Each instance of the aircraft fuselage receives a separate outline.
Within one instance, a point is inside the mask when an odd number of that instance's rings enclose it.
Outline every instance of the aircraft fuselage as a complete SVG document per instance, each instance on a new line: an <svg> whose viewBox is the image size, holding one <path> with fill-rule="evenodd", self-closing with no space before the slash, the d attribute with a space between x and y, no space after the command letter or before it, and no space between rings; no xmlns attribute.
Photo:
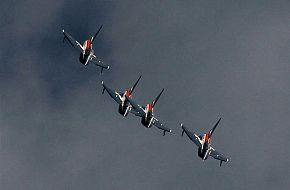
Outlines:
<svg viewBox="0 0 290 190"><path fill-rule="evenodd" d="M151 104L147 104L145 109L146 115L142 117L141 122L146 128L150 128L152 126L153 116L154 115L153 112L153 105Z"/></svg>
<svg viewBox="0 0 290 190"><path fill-rule="evenodd" d="M121 99L122 100L122 104L119 105L119 107L118 111L122 116L126 117L129 113L132 108L132 107L129 102L126 98L127 96L127 98L131 98L132 97L132 93L131 90L126 90L124 94Z"/></svg>
<svg viewBox="0 0 290 190"><path fill-rule="evenodd" d="M206 160L208 158L210 151L210 147L211 143L210 141L210 137L208 133L204 134L201 138L201 136L199 136L199 141L201 142L202 146L198 148L198 155L201 159L202 157L202 160Z"/></svg>
<svg viewBox="0 0 290 190"><path fill-rule="evenodd" d="M122 104L119 105L119 107L118 111L122 116L126 117L130 111L131 110L131 106L129 102L126 100L125 99L122 103Z"/></svg>
<svg viewBox="0 0 290 190"><path fill-rule="evenodd" d="M87 65L91 58L92 54L94 54L92 47L92 43L90 39L88 40L86 40L83 45L83 47L84 51L81 53L80 54L79 60L82 64Z"/></svg>

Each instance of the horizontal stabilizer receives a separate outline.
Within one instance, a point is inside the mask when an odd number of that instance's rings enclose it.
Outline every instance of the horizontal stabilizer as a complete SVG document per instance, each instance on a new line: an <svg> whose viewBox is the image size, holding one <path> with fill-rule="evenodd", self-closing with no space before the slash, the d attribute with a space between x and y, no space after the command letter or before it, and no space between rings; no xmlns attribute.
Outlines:
<svg viewBox="0 0 290 190"><path fill-rule="evenodd" d="M163 130L163 135L164 137L166 132L167 132L171 133L172 131L172 130L166 127L159 121L155 118L154 117L153 124L153 125L160 129L161 130Z"/></svg>
<svg viewBox="0 0 290 190"><path fill-rule="evenodd" d="M218 152L213 148L211 146L210 150L210 154L209 155L213 157L215 159L219 160L220 162L220 166L222 163L223 162L227 162L230 160L223 155Z"/></svg>
<svg viewBox="0 0 290 190"><path fill-rule="evenodd" d="M93 62L96 66L101 67L101 74L103 71L103 69L107 69L108 70L110 68L109 65L106 64L100 60L98 60L98 59L94 54L91 60L91 62Z"/></svg>

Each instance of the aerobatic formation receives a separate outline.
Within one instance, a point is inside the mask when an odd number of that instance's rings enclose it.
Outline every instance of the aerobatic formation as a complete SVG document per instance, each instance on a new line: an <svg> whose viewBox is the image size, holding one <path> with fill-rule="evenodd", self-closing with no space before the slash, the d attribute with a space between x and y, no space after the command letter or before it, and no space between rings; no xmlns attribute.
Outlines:
<svg viewBox="0 0 290 190"><path fill-rule="evenodd" d="M164 90L163 88L156 98L151 102L146 104L146 106L142 106L133 101L132 97L133 93L141 78L141 75L137 80L131 88L126 90L123 92L118 92L112 89L107 86L104 81L101 82L102 88L103 86L102 95L106 91L109 95L118 105L118 112L125 118L130 112L136 116L141 117L141 124L147 128L154 126L163 131L163 137L167 132L172 134L172 130L165 126L155 117L154 112L154 108L157 102L162 94ZM181 123L182 132L182 136L186 134L189 138L198 148L198 155L202 160L206 160L210 156L220 161L220 167L222 164L222 162L227 162L230 160L215 150L211 145L211 140L213 133L220 122L222 118L220 118L216 123L212 129L203 135L198 135L192 132L186 127ZM109 65L106 64L98 58L96 56L93 49L93 43L103 26L101 25L95 35L85 41L82 45L63 29L62 31L64 36L63 41L67 40L74 48L78 50L80 54L79 60L83 65L87 65L90 62L101 68L101 74L104 69L109 69Z"/></svg>

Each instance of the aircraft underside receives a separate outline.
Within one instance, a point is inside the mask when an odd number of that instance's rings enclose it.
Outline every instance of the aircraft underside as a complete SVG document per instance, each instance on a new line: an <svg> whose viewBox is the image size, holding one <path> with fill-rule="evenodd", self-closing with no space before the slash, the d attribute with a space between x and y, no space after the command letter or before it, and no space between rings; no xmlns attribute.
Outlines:
<svg viewBox="0 0 290 190"><path fill-rule="evenodd" d="M208 157L207 151L208 153L207 148L203 148L203 150L200 146L198 149L198 156L204 160L206 160Z"/></svg>
<svg viewBox="0 0 290 190"><path fill-rule="evenodd" d="M128 114L130 110L130 107L127 105L122 105L124 106L120 105L119 106L118 112L123 116L126 117Z"/></svg>
<svg viewBox="0 0 290 190"><path fill-rule="evenodd" d="M142 117L141 122L146 128L150 128L152 126L152 122L150 121L152 121L152 117L151 116L147 116L147 119L144 115L144 117Z"/></svg>
<svg viewBox="0 0 290 190"><path fill-rule="evenodd" d="M82 54L81 52L79 59L80 62L84 65L86 65L88 63L87 59L89 58L89 54Z"/></svg>

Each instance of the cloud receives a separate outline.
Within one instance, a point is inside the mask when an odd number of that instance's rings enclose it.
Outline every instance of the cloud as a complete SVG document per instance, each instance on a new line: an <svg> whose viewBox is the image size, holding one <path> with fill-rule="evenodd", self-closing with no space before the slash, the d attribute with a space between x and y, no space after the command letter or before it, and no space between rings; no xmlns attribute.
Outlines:
<svg viewBox="0 0 290 190"><path fill-rule="evenodd" d="M0 181L2 189L184 189L195 188L236 189L255 188L272 189L277 186L287 189L290 185L287 180L290 175L285 166L289 165L287 147L289 115L289 37L288 33L289 3L285 1L279 3L254 1L244 2L220 2L196 1L191 3L158 1L137 3L126 1L89 1L85 3L62 1L3 2L0 24L4 27L0 31L2 37L0 85L1 90L0 109ZM142 126L139 118L131 116L124 118L117 113L117 106L107 94L102 95L100 81L104 80L111 88L122 91L131 86L141 73L143 76L134 94L134 99L142 104L152 101L161 89L165 90L156 107L156 116L167 126L174 130L174 134L163 137L162 132L155 128L147 129ZM78 63L78 55L67 43L63 44L61 31L63 27L81 42L93 34L101 24L105 25L94 46L97 55L111 65L111 70L99 76L99 69L91 65L85 67ZM179 122L183 122L195 133L202 133L210 129L221 115L222 120L213 137L213 146L230 158L230 162L220 168L217 161L212 159L202 162L197 156L197 149L188 139L180 136Z"/></svg>

